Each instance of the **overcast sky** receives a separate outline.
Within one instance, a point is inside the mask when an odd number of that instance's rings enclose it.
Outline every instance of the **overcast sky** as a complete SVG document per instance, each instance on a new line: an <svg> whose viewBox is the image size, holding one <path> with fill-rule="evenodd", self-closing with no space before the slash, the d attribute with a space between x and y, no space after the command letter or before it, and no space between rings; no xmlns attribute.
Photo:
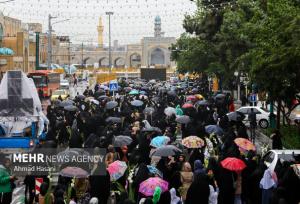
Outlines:
<svg viewBox="0 0 300 204"><path fill-rule="evenodd" d="M4 4L0 4L0 7L4 14L13 17L20 19L24 22L38 22L43 24L44 33L47 29L48 13L59 18L51 20L54 22L66 19L70 19L70 21L54 24L53 28L58 35L69 35L73 43L77 43L81 42L88 43L97 43L97 26L99 17L102 16L104 28L104 43L108 45L108 18L105 14L106 10L115 12L111 19L112 31L112 40L119 40L119 44L139 43L141 38L145 36L153 36L154 30L154 19L156 15L161 16L162 22L162 31L164 31L166 36L175 37L179 37L184 30L182 27L182 22L185 14L194 12L196 8L196 4L188 0L16 0L12 2Z"/></svg>

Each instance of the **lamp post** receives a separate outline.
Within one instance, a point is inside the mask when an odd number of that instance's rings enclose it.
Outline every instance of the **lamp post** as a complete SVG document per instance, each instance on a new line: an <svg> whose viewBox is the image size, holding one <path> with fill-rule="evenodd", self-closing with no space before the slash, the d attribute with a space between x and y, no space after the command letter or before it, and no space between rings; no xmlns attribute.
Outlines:
<svg viewBox="0 0 300 204"><path fill-rule="evenodd" d="M238 77L237 78L237 102L240 103L241 103L240 96L240 91L241 93L240 86L240 78L241 74L239 70L238 72L234 72L234 76Z"/></svg>
<svg viewBox="0 0 300 204"><path fill-rule="evenodd" d="M112 61L111 46L111 15L113 15L113 12L106 12L106 15L108 15L109 21L109 71L111 74L112 65Z"/></svg>
<svg viewBox="0 0 300 204"><path fill-rule="evenodd" d="M48 52L47 59L47 65L48 69L51 69L52 55L52 30L53 32L52 27L53 25L59 23L71 20L69 19L67 19L59 21L52 23L51 24L51 20L56 18L58 18L50 15L52 14L49 14L48 17L48 50L47 54Z"/></svg>

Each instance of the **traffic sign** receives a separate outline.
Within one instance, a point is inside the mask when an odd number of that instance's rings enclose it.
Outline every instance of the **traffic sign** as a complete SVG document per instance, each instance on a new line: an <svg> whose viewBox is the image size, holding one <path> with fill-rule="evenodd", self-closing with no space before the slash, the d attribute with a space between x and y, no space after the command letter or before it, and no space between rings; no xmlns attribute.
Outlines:
<svg viewBox="0 0 300 204"><path fill-rule="evenodd" d="M111 91L117 91L118 89L118 83L115 81L111 81L109 85L110 92Z"/></svg>
<svg viewBox="0 0 300 204"><path fill-rule="evenodd" d="M257 98L256 94L251 94L250 97L250 102L255 103L253 102L257 102Z"/></svg>

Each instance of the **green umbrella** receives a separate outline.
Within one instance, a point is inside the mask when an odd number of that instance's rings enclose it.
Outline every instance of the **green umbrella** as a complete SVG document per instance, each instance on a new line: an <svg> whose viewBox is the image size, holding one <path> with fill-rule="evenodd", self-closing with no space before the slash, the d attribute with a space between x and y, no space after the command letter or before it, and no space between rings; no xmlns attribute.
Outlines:
<svg viewBox="0 0 300 204"><path fill-rule="evenodd" d="M129 92L129 95L138 95L139 93L139 91L137 90L133 90Z"/></svg>
<svg viewBox="0 0 300 204"><path fill-rule="evenodd" d="M177 105L176 108L176 115L178 116L182 116L183 115L183 111L180 107L180 105Z"/></svg>

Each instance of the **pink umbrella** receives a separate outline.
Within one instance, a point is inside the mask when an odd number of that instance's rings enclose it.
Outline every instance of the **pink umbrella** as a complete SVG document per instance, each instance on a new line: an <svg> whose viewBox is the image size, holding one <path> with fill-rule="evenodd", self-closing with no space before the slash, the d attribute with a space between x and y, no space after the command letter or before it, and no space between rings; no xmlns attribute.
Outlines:
<svg viewBox="0 0 300 204"><path fill-rule="evenodd" d="M186 100L189 101L196 102L198 99L196 96L192 95L188 96L187 96Z"/></svg>
<svg viewBox="0 0 300 204"><path fill-rule="evenodd" d="M162 193L168 191L168 189L169 185L167 181L160 179L162 178L156 177L152 177L142 182L139 187L139 192L146 196L153 196L153 194L155 190L156 187L160 187L162 191Z"/></svg>
<svg viewBox="0 0 300 204"><path fill-rule="evenodd" d="M124 174L127 168L126 162L120 161L118 160L110 164L109 165L107 169L110 175L111 181L115 181L122 177Z"/></svg>
<svg viewBox="0 0 300 204"><path fill-rule="evenodd" d="M182 107L183 108L194 108L193 104L189 103L185 103Z"/></svg>

